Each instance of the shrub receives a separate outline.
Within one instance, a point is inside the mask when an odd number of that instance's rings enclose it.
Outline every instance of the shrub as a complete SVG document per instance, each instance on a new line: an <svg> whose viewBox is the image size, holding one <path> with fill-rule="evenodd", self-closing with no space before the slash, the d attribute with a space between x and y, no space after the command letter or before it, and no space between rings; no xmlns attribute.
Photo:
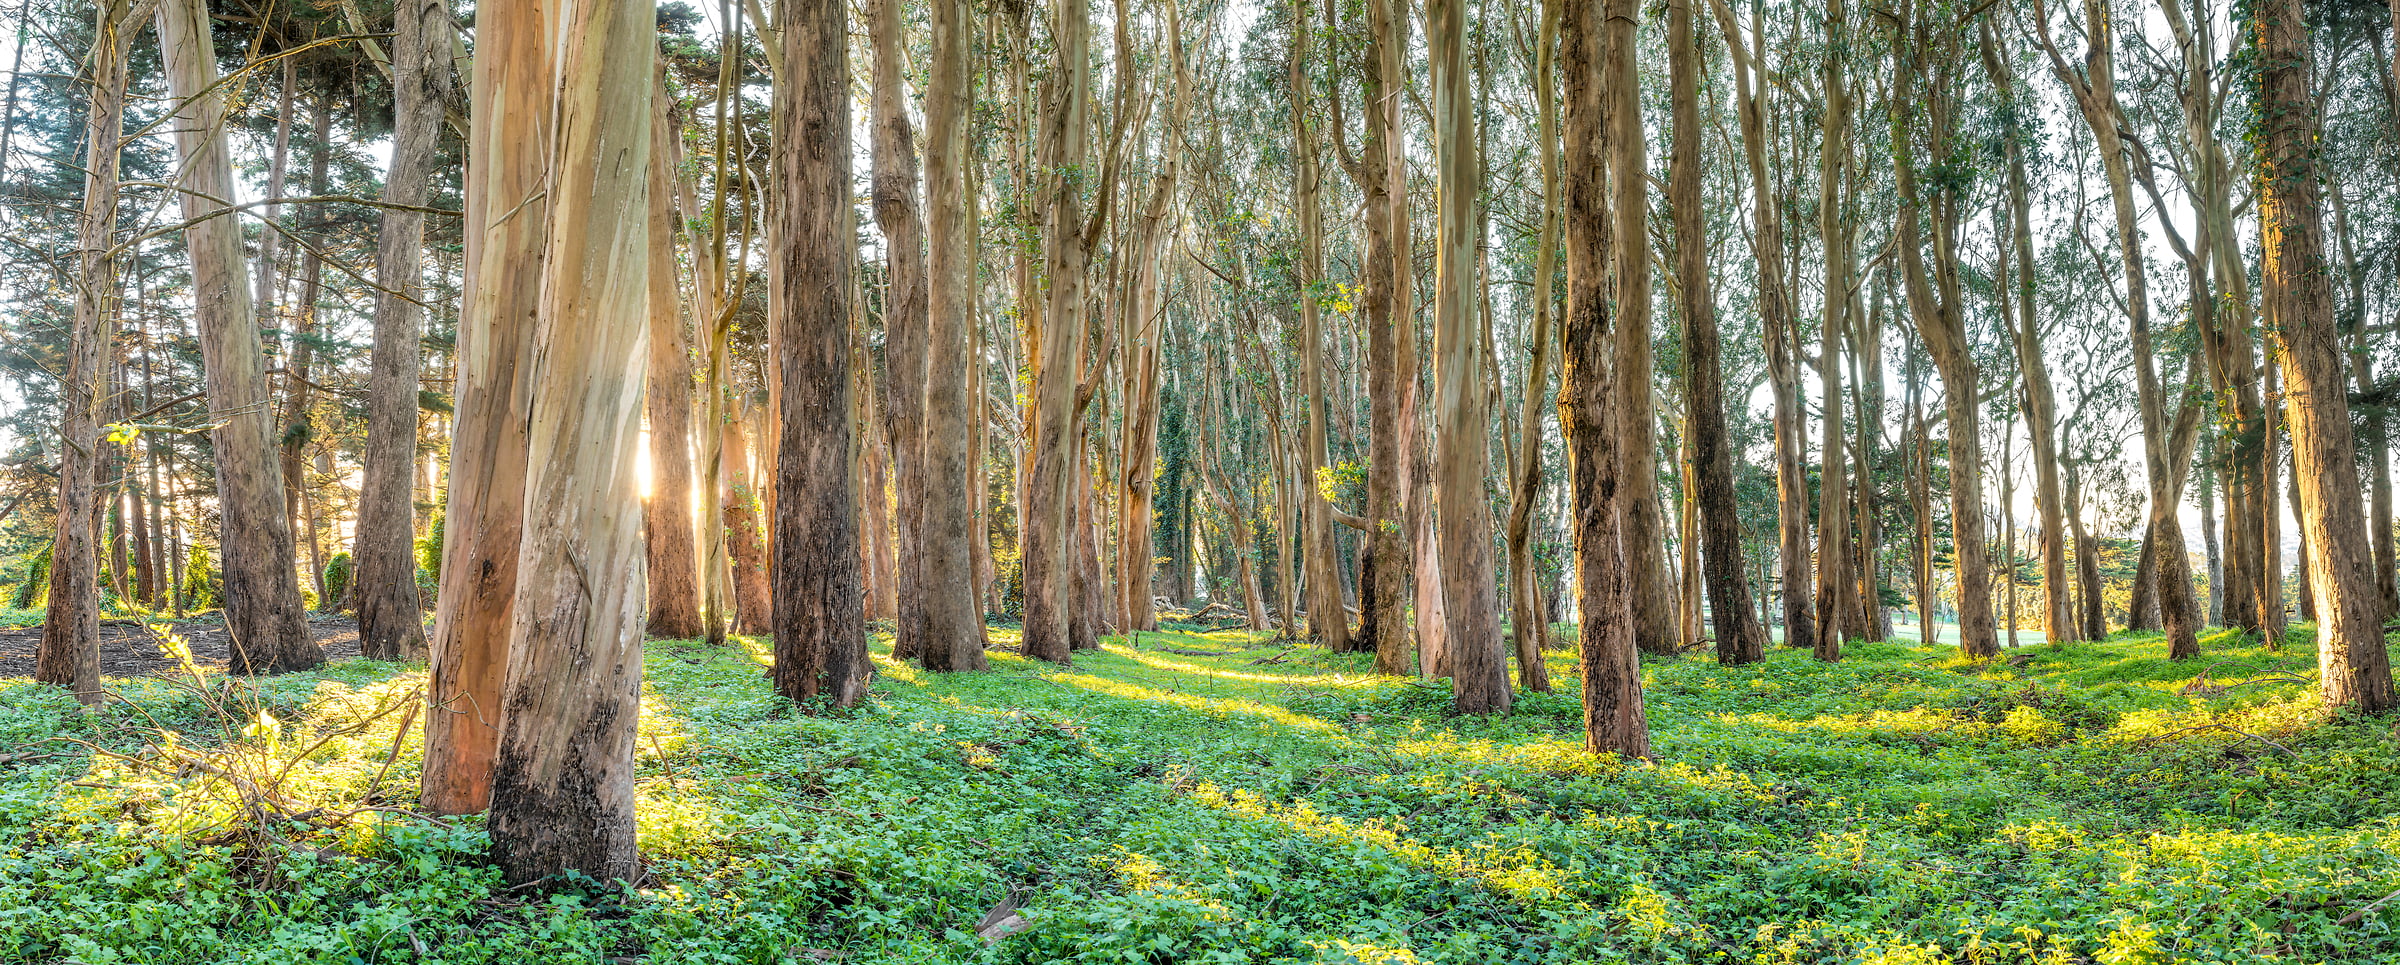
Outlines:
<svg viewBox="0 0 2400 965"><path fill-rule="evenodd" d="M348 592L354 576L354 567L351 554L347 552L338 552L330 559L324 569L323 579L326 599L320 602L320 609L339 610L345 607L348 601Z"/></svg>

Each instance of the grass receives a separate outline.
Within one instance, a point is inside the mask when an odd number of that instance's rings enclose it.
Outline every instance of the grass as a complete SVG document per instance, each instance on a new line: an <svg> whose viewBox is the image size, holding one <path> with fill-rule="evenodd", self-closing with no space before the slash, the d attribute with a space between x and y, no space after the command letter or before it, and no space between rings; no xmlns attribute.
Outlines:
<svg viewBox="0 0 2400 965"><path fill-rule="evenodd" d="M1282 649L1238 633L1143 633L1058 669L996 652L990 674L939 676L892 663L881 640L873 697L853 713L808 714L772 695L761 675L764 647L650 643L640 752L641 836L651 875L634 893L510 893L482 860L483 832L379 812L339 827L278 826L269 837L230 835L243 819L191 781L84 754L10 762L8 748L64 735L131 752L163 725L198 735L217 725L187 688L129 683L127 703L88 718L50 690L0 681L0 962L1140 962L2382 962L2400 956L2400 902L2367 910L2400 886L2400 760L2387 722L2328 720L2314 700L2305 630L2278 652L2220 633L2199 662L2172 663L2155 635L2015 652L2020 664L1968 665L1953 649L1859 644L1837 665L1779 649L1765 665L1725 669L1698 660L1645 666L1657 760L1627 764L1583 754L1575 694L1523 695L1511 716L1450 718L1446 686L1372 677L1364 657ZM408 801L416 782L413 744L376 783L400 719L382 712L423 684L422 668L353 660L259 683L252 720L219 743L294 759L292 793L316 802ZM969 934L987 909L1015 892L1033 926L989 944ZM1552 676L1571 690L1572 660L1552 654Z"/></svg>

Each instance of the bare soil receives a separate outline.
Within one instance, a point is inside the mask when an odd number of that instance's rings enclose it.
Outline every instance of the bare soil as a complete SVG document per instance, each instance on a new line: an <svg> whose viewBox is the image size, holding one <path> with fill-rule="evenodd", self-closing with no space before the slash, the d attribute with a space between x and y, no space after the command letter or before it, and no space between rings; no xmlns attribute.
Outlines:
<svg viewBox="0 0 2400 965"><path fill-rule="evenodd" d="M178 664L160 650L151 633L135 620L103 620L101 646L102 673L104 677L129 677L175 673ZM164 621L188 642L196 665L223 671L230 659L230 638L221 622L200 620ZM33 676L43 625L0 627L0 678ZM360 657L356 621L344 614L311 615L310 624L313 637L329 661Z"/></svg>

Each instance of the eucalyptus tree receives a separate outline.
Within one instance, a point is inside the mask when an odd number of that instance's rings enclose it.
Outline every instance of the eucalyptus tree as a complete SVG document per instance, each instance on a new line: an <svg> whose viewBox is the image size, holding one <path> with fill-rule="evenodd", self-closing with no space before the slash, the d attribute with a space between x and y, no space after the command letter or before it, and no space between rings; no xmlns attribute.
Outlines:
<svg viewBox="0 0 2400 965"><path fill-rule="evenodd" d="M105 368L119 300L114 252L119 200L119 179L130 50L140 27L131 0L103 0L95 6L90 64L91 90L85 125L82 209L76 235L77 269L73 327L69 334L68 364L60 379L61 415L56 529L49 560L47 608L36 663L36 680L70 688L82 704L101 702L98 558L102 448L100 421L110 384Z"/></svg>
<svg viewBox="0 0 2400 965"><path fill-rule="evenodd" d="M267 673L310 668L323 662L323 652L311 639L294 571L294 538L280 502L284 479L276 458L261 341L250 304L252 293L238 224L231 210L237 194L226 130L226 103L217 68L209 15L202 0L162 0L157 9L158 37L165 54L168 90L178 105L172 122L183 168L177 189L186 220L184 233L192 264L194 313L215 427L210 431L225 552L220 562L233 669L246 673Z"/></svg>
<svg viewBox="0 0 2400 965"><path fill-rule="evenodd" d="M2283 372L2301 506L2302 535L2310 565L2308 575L2323 617L2317 636L2321 688L2327 706L2377 714L2393 709L2395 701L2369 547L2328 267L2313 120L2319 101L2311 82L2312 43L2302 4L2296 0L2267 0L2252 9L2253 52L2259 74L2254 108L2263 137L2261 162L2255 173L2261 225L2263 317Z"/></svg>
<svg viewBox="0 0 2400 965"><path fill-rule="evenodd" d="M634 748L641 695L644 565L636 464L646 358L650 210L646 166L607 161L650 156L656 44L651 0L564 0L556 10L558 36L553 136L547 156L516 156L543 164L549 197L532 361L523 505L526 517L540 521L520 542L498 745L490 778L492 855L508 881L525 884L574 870L602 882L633 882L640 875L635 840ZM532 86L544 77L511 77Z"/></svg>
<svg viewBox="0 0 2400 965"><path fill-rule="evenodd" d="M395 97L392 159L386 177L377 266L378 285L362 497L354 551L361 653L380 659L423 658L425 645L416 576L414 498L425 288L422 277L424 212L436 146L451 88L451 16L445 0L404 0L396 5L392 73Z"/></svg>

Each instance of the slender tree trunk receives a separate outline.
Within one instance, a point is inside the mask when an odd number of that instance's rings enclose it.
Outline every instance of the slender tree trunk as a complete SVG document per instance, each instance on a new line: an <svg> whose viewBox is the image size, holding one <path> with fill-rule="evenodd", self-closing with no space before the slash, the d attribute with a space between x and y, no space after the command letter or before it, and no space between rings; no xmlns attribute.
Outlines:
<svg viewBox="0 0 2400 965"><path fill-rule="evenodd" d="M1049 106L1040 153L1050 175L1043 238L1049 281L1034 369L1030 469L1020 526L1025 605L1022 651L1026 655L1062 664L1069 659L1074 556L1071 528L1074 477L1077 370L1084 351L1084 276L1089 257L1080 192L1089 109L1089 14L1087 0L1056 0L1057 79L1055 101Z"/></svg>
<svg viewBox="0 0 2400 965"><path fill-rule="evenodd" d="M968 487L980 487L981 465L974 459L980 379L972 351L976 321L974 229L979 220L969 180L975 145L968 126L974 98L972 56L975 41L972 3L967 0L931 0L933 54L926 96L928 127L925 173L929 196L930 244L928 259L930 301L923 342L926 367L921 455L926 483L921 494L919 584L922 599L917 655L929 670L970 671L986 669L986 638L976 587L977 516Z"/></svg>
<svg viewBox="0 0 2400 965"><path fill-rule="evenodd" d="M2301 501L2300 523L2309 565L2307 574L2323 616L2317 635L2324 704L2376 715L2394 708L2392 677L2386 649L2344 382L2323 231L2314 126L2319 106L2310 90L2311 42L2299 0L2268 0L2254 11L2265 157L2257 173L2263 256L2261 273L2266 329L2277 347L2283 373Z"/></svg>
<svg viewBox="0 0 2400 965"><path fill-rule="evenodd" d="M62 413L57 526L51 554L47 608L36 663L36 680L69 688L83 705L97 705L101 700L97 537L102 444L98 418L106 403L108 380L105 372L118 300L117 276L108 251L115 243L120 159L129 53L140 24L132 20L131 0L100 0L95 11L93 43L89 61L92 81L89 112L86 116L83 207L78 225L76 302L66 370L59 389Z"/></svg>
<svg viewBox="0 0 2400 965"><path fill-rule="evenodd" d="M2081 638L2071 604L2063 507L2059 484L2056 401L2041 345L2030 202L2023 145L2031 135L2023 129L2022 113L2007 114L2007 192L2016 284L2014 345L2020 369L2036 487L2036 506L2040 522L2047 637L2052 644L2070 642ZM1982 51L1985 68L2004 97L2014 102L2015 79L2000 43L1988 29L1983 36Z"/></svg>
<svg viewBox="0 0 2400 965"><path fill-rule="evenodd" d="M602 882L633 882L640 876L635 841L634 754L639 713L645 578L636 461L646 359L650 209L645 165L608 159L649 159L655 55L654 12L650 0L565 0L561 12L555 143L549 157L550 219L539 297L523 514L541 522L521 540L499 748L493 766L490 826L493 859L510 883L532 882L573 870Z"/></svg>
<svg viewBox="0 0 2400 965"><path fill-rule="evenodd" d="M1607 109L1594 56L1602 47L1602 22L1631 34L1633 5L1625 0L1560 0L1560 61L1563 73L1563 232L1566 272L1561 409L1570 454L1585 743L1590 753L1647 757L1649 741L1624 548L1619 422L1609 384L1608 217L1598 163Z"/></svg>
<svg viewBox="0 0 2400 965"><path fill-rule="evenodd" d="M1846 14L1843 0L1828 0L1823 19L1828 49L1821 68L1824 103L1820 133L1818 227L1824 257L1823 291L1818 362L1822 416L1816 613L1820 616L1812 646L1817 660L1838 661L1844 636L1844 616L1854 609L1850 527L1839 360L1840 336L1847 324L1848 291L1852 267L1841 201L1841 187L1847 172L1850 109L1844 74Z"/></svg>
<svg viewBox="0 0 2400 965"><path fill-rule="evenodd" d="M421 799L437 815L482 811L490 804L493 759L498 750L502 685L507 668L524 517L535 323L539 310L553 194L547 190L555 91L553 44L560 14L546 3L500 4L478 12L465 197L466 272L458 351L456 418L451 453L441 589L437 601Z"/></svg>
<svg viewBox="0 0 2400 965"><path fill-rule="evenodd" d="M308 503L307 449L315 434L311 378L322 288L323 260L313 249L302 258L300 302L293 310L291 347L284 360L285 373L280 442L280 464L284 477L284 512L293 527L306 529L310 576L321 608L335 610L337 601L328 599L321 549L311 514L302 512ZM331 147L331 107L328 97L312 98L311 193L320 195L329 192L328 163ZM311 212L306 233L312 247L323 247L331 218L320 210Z"/></svg>
<svg viewBox="0 0 2400 965"><path fill-rule="evenodd" d="M1473 98L1465 58L1467 40L1463 0L1427 0L1426 15L1439 191L1436 314L1436 387L1441 443L1437 456L1443 581L1456 712L1477 714L1506 712L1513 698L1501 636L1484 486L1488 467L1485 359L1472 289L1479 208L1475 197L1481 169L1474 136Z"/></svg>
<svg viewBox="0 0 2400 965"><path fill-rule="evenodd" d="M215 430L210 431L223 526L221 576L234 671L241 673L272 673L310 668L323 663L323 651L311 640L295 574L292 530L277 500L284 487L275 447L261 343L250 301L238 220L224 215L201 221L185 231L192 262L195 315ZM164 0L157 13L161 47L166 51L169 94L180 104L174 124L182 170L182 205L186 219L197 219L235 201L236 189L224 127L227 115L218 79L208 14L201 0Z"/></svg>
<svg viewBox="0 0 2400 965"><path fill-rule="evenodd" d="M1982 501L1979 376L1966 335L1957 261L1958 201L1951 186L1937 185L1931 195L1921 195L1916 177L1918 114L1923 114L1925 138L1936 147L1931 159L1940 164L1951 150L1954 99L1947 67L1937 64L1934 76L1921 79L1916 72L1922 60L1949 56L1951 44L1936 42L1931 21L1941 15L1903 9L1901 23L1909 37L1895 44L1894 103L1908 103L1922 97L1923 112L1894 112L1892 145L1896 185L1901 199L1896 229L1911 315L1944 382L1951 497L1951 522L1957 579L1959 643L1963 655L1980 660L1997 655ZM1926 237L1919 210L1931 210L1934 220L1930 273L1925 258Z"/></svg>
<svg viewBox="0 0 2400 965"><path fill-rule="evenodd" d="M784 392L777 420L779 435L774 531L774 681L779 692L794 700L825 699L837 706L851 706L863 698L870 670L865 645L851 457L848 277L853 253L846 7L837 0L794 0L782 9L783 83L776 88L775 132L776 223L771 226L771 338Z"/></svg>
<svg viewBox="0 0 2400 965"><path fill-rule="evenodd" d="M423 660L426 647L416 577L414 496L421 362L422 301L430 297L422 279L423 213L391 207L382 213L376 276L385 291L377 296L363 481L354 554L361 652L369 658ZM385 200L399 205L422 206L427 201L436 145L451 87L448 43L451 19L445 0L403 0L395 6L396 33L392 54L396 102L393 151L385 186Z"/></svg>
<svg viewBox="0 0 2400 965"><path fill-rule="evenodd" d="M1362 196L1361 319L1367 333L1366 360L1370 416L1368 474L1368 518L1375 528L1367 544L1369 585L1362 593L1360 644L1375 651L1375 669L1379 674L1406 675L1410 660L1409 579L1415 567L1412 503L1417 378L1413 312L1408 300L1412 268L1407 247L1406 158L1399 126L1401 71L1409 19L1393 0L1366 0L1366 40L1362 52L1362 107L1366 129L1355 177Z"/></svg>
<svg viewBox="0 0 2400 965"><path fill-rule="evenodd" d="M942 556L924 542L925 507L935 488L947 489L926 473L925 455L936 442L924 418L930 372L927 348L929 301L925 226L918 207L917 160L903 85L901 0L874 0L869 9L872 52L871 141L873 215L886 241L886 289L884 307L887 432L896 469L899 589L893 656L904 660L920 657L925 645L927 607L936 590L921 571ZM945 598L965 589L961 580L938 589ZM936 131L955 119L928 122ZM960 373L945 370L940 377L954 378Z"/></svg>
<svg viewBox="0 0 2400 965"><path fill-rule="evenodd" d="M1754 209L1753 253L1757 268L1760 309L1767 346L1767 367L1775 401L1773 425L1777 472L1779 565L1786 645L1795 646L1816 639L1816 619L1811 600L1806 498L1805 444L1800 435L1802 412L1795 346L1795 329L1784 263L1785 246L1779 199L1771 189L1767 161L1770 138L1765 121L1766 77L1760 76L1753 87L1753 67L1764 73L1764 23L1753 23L1751 49L1745 50L1740 28L1725 0L1711 0L1712 8L1732 54L1740 119Z"/></svg>
<svg viewBox="0 0 2400 965"><path fill-rule="evenodd" d="M663 71L653 95L651 117L652 158L649 181L648 301L649 327L645 404L649 433L652 491L645 505L644 521L648 590L646 632L652 637L693 640L704 633L699 604L696 520L692 506L692 364L677 276L674 247L678 221L673 212L673 177L681 162L678 127L670 116L671 97L666 90Z"/></svg>
<svg viewBox="0 0 2400 965"><path fill-rule="evenodd" d="M1658 490L1655 361L1651 339L1652 293L1648 195L1649 178L1640 108L1638 60L1634 45L1636 4L1604 15L1600 90L1606 106L1605 161L1612 204L1613 264L1615 357L1611 364L1612 387L1619 396L1615 415L1620 421L1618 455L1625 465L1621 474L1624 552L1629 576L1637 644L1643 653L1673 656L1678 646L1673 578L1665 559L1667 536Z"/></svg>

